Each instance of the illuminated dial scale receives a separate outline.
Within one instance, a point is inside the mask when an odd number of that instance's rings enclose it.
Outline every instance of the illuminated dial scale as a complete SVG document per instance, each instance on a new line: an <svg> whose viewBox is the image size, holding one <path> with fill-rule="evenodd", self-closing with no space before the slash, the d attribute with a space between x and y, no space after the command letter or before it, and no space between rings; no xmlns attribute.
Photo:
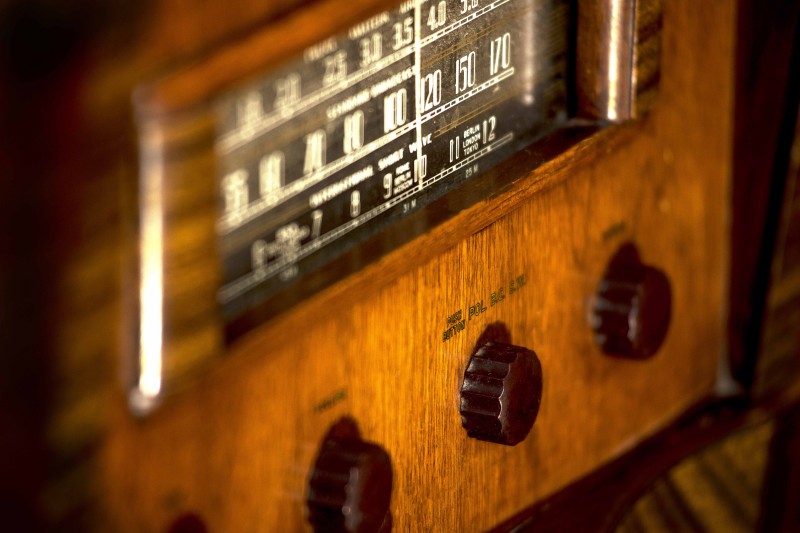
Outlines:
<svg viewBox="0 0 800 533"><path fill-rule="evenodd" d="M567 122L568 0L415 0L381 14L305 50L301 57L250 85L226 94L217 100L218 127L216 141L220 213L216 225L223 264L223 282L216 296L228 322L258 307L273 315L303 296L360 267L376 254L360 251L395 225ZM378 246L381 254L426 230L430 224L415 224Z"/></svg>

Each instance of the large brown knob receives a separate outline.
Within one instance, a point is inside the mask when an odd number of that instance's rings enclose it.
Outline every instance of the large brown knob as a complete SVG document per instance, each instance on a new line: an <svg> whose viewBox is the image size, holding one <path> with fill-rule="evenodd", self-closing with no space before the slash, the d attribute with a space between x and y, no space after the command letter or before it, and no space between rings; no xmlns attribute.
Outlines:
<svg viewBox="0 0 800 533"><path fill-rule="evenodd" d="M495 342L486 342L478 347L469 360L461 389L460 409L462 424L471 438L513 446L522 441L529 433L537 416L542 394L542 374L541 365L535 353L523 347Z"/></svg>
<svg viewBox="0 0 800 533"><path fill-rule="evenodd" d="M376 444L362 441L353 422L345 418L333 428L323 442L308 482L307 502L308 520L315 532L338 533L348 532L373 533L386 530L385 523L390 523L389 508L392 489L393 475L390 458L386 451Z"/></svg>
<svg viewBox="0 0 800 533"><path fill-rule="evenodd" d="M590 311L590 322L596 342L606 354L627 358L640 359L648 358L656 353L666 336L671 316L671 291L669 281L665 274L659 269L643 264L636 249L630 243L620 249L610 263L598 287Z"/></svg>

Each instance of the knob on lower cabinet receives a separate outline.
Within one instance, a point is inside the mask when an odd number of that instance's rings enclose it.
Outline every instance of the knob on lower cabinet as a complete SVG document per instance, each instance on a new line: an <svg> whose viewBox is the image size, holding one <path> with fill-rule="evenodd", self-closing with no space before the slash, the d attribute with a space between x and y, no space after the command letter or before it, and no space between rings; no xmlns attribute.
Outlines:
<svg viewBox="0 0 800 533"><path fill-rule="evenodd" d="M389 530L386 526L390 523L389 508L392 489L393 475L391 461L386 451L379 445L361 440L354 422L349 419L344 419L335 424L322 443L308 482L307 502L308 520L315 532L339 533L344 532L372 533Z"/></svg>
<svg viewBox="0 0 800 533"><path fill-rule="evenodd" d="M671 315L671 290L668 278L661 270L642 263L637 250L631 243L621 247L609 263L603 278L599 284L591 306L589 318L596 342L606 354L633 359L645 359L655 354L666 337Z"/></svg>
<svg viewBox="0 0 800 533"><path fill-rule="evenodd" d="M537 416L542 394L542 371L540 362L533 351L514 345L495 342L486 342L478 347L469 360L461 389L460 409L462 424L470 437L499 444L514 445L524 440L530 431Z"/></svg>

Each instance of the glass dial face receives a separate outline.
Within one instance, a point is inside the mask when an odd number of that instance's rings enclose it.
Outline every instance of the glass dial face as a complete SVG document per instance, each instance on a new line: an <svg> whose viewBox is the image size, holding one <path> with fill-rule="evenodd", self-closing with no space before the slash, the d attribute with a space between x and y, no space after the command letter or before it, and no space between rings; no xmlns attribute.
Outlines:
<svg viewBox="0 0 800 533"><path fill-rule="evenodd" d="M471 185L481 174L566 122L570 0L412 0L306 49L301 56L251 84L223 95L216 103L219 212L216 226L223 265L223 281L217 295L224 319L234 331L247 327L243 316L269 317L422 233L446 217L426 214L444 197Z"/></svg>

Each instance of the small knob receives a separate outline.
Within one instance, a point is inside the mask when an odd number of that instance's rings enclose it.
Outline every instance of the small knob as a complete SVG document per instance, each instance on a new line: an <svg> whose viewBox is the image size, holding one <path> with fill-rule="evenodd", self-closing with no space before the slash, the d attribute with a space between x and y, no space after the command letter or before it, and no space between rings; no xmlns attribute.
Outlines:
<svg viewBox="0 0 800 533"><path fill-rule="evenodd" d="M542 371L540 362L533 351L514 345L495 342L486 342L478 347L469 360L461 389L460 410L463 425L469 437L512 446L524 440L530 431L538 414L542 393Z"/></svg>
<svg viewBox="0 0 800 533"><path fill-rule="evenodd" d="M633 245L627 244L619 250L610 263L599 285L590 310L590 322L596 342L607 355L644 360L656 353L666 336L671 316L671 291L668 278L661 270L644 264L640 260L638 252Z"/></svg>
<svg viewBox="0 0 800 533"><path fill-rule="evenodd" d="M343 532L374 533L380 531L385 521L390 522L389 509L393 478L391 461L386 451L378 445L360 440L357 433L341 431L342 424L348 424L355 430L355 425L347 419L334 427L323 442L313 468L308 485L307 500L308 520L315 532L338 533Z"/></svg>

